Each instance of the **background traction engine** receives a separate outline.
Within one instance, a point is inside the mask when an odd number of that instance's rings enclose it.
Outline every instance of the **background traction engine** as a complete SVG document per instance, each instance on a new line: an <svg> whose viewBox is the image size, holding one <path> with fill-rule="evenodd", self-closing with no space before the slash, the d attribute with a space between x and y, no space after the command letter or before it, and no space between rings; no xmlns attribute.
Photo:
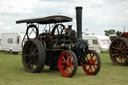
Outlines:
<svg viewBox="0 0 128 85"><path fill-rule="evenodd" d="M119 65L124 65L122 66L128 65L128 32L122 32L124 33L120 32L117 32L117 36L111 36L110 38L112 42L109 48L110 57L113 63Z"/></svg>
<svg viewBox="0 0 128 85"><path fill-rule="evenodd" d="M82 38L82 7L76 7L77 32L76 32L73 30L71 25L68 25L68 27L61 23L65 22L69 22L72 21L72 18L65 16L60 15L44 17L45 18L39 18L20 20L16 21L16 23L27 23L27 28L26 33L24 37L23 44L22 59L25 70L28 72L36 73L41 71L44 67L44 65L46 65L50 67L50 70L59 70L62 75L67 77L71 77L74 76L77 71L78 66L82 66L83 69L85 73L86 73L89 75L96 75L100 70L101 64L100 57L95 51L91 50L88 49L88 44ZM42 33L39 33L39 24L42 25L46 24ZM35 37L31 37L31 38L29 37L34 35L32 35L33 31L35 33ZM46 30L47 24L49 28L49 29ZM27 38L27 42L26 40Z"/></svg>

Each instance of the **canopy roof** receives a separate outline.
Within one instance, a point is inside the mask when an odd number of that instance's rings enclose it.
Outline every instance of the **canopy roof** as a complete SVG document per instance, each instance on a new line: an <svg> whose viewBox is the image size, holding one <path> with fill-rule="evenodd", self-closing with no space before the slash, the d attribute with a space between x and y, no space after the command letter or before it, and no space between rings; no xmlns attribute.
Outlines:
<svg viewBox="0 0 128 85"><path fill-rule="evenodd" d="M55 16L50 16L37 18L29 19L25 19L16 21L17 25L19 23L33 23L46 24L54 23L67 22L71 22L72 20L72 18L66 16L60 15L53 15Z"/></svg>

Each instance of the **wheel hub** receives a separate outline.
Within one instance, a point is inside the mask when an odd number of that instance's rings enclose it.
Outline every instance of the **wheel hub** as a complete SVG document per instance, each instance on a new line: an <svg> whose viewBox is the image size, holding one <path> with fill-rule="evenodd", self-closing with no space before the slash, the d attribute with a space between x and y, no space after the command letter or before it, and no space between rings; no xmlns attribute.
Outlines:
<svg viewBox="0 0 128 85"><path fill-rule="evenodd" d="M71 65L69 61L66 62L67 66L71 66Z"/></svg>
<svg viewBox="0 0 128 85"><path fill-rule="evenodd" d="M94 65L96 63L91 60L89 60L89 63L90 65Z"/></svg>

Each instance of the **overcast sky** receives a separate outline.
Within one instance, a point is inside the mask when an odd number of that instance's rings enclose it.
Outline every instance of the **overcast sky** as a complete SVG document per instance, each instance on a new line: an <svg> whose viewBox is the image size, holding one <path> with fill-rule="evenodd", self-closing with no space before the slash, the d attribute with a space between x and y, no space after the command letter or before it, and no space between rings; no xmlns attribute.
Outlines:
<svg viewBox="0 0 128 85"><path fill-rule="evenodd" d="M0 33L15 32L25 32L26 28L26 24L16 24L15 21L21 19L39 17L59 14L69 16L73 18L74 20L72 23L74 28L76 27L75 24L75 7L78 6L83 6L83 24L82 29L83 27L83 32L94 33L100 35L104 35L104 30L109 29L113 29L123 31L124 26L125 27L127 32L128 30L128 0L0 0ZM88 28L88 32L87 30Z"/></svg>

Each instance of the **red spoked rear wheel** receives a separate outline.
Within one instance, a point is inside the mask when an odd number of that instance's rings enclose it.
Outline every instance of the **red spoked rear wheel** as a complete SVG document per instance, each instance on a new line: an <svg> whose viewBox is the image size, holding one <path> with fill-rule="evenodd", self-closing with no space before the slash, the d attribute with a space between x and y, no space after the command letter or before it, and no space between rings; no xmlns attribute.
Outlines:
<svg viewBox="0 0 128 85"><path fill-rule="evenodd" d="M63 52L62 52L60 56L59 55L58 67L59 65L59 70L62 75L66 77L73 77L75 74L77 70L78 64L77 58L75 54L73 54L75 53L70 50L68 50Z"/></svg>
<svg viewBox="0 0 128 85"><path fill-rule="evenodd" d="M83 62L82 67L85 73L87 73L89 75L96 75L100 70L101 66L101 62L100 57L95 51L91 50L89 50L87 56L85 56L84 60L85 58L85 62Z"/></svg>

